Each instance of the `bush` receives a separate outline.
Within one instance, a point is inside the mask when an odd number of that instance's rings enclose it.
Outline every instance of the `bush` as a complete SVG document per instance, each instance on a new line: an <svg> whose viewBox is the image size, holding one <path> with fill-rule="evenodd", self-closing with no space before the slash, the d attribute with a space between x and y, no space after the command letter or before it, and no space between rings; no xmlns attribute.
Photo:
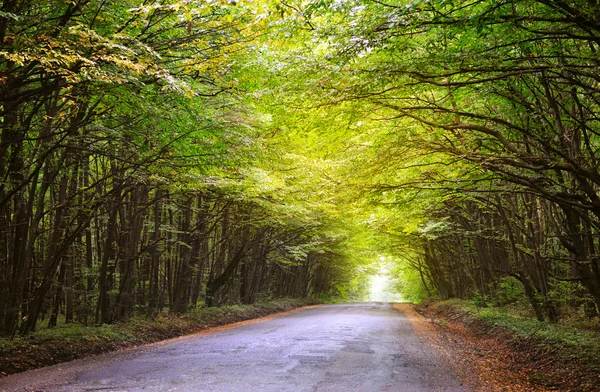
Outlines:
<svg viewBox="0 0 600 392"><path fill-rule="evenodd" d="M476 292L473 293L471 300L473 304L477 307L487 307L489 303L489 297L476 291Z"/></svg>
<svg viewBox="0 0 600 392"><path fill-rule="evenodd" d="M517 279L511 276L501 279L497 285L496 289L493 294L493 300L496 305L501 306L514 303L520 301L523 297L523 288L521 282Z"/></svg>

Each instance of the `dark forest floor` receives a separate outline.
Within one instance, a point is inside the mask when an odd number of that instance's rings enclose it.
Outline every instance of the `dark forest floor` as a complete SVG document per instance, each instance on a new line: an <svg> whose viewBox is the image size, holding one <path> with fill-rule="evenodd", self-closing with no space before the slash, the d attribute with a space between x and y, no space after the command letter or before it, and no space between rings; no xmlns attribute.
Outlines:
<svg viewBox="0 0 600 392"><path fill-rule="evenodd" d="M433 345L463 377L465 381L477 390L486 391L562 391L580 392L600 390L600 364L593 332L591 336L585 330L580 333L573 332L574 336L590 336L592 340L583 342L570 342L554 330L561 327L542 323L537 324L537 329L524 332L523 325L536 324L535 320L522 320L518 319L501 321L496 318L470 311L459 303L451 302L433 302L420 306L414 306L411 319L416 330L427 343ZM401 304L403 312L407 314L405 307L410 306ZM554 333L541 333L546 329ZM591 346L583 350L581 345Z"/></svg>
<svg viewBox="0 0 600 392"><path fill-rule="evenodd" d="M254 305L238 305L210 308L204 308L182 315L162 313L154 317L137 317L127 322L108 325L92 326L83 326L79 324L66 324L50 329L44 329L24 337L18 337L12 340L0 338L0 377L64 362L93 355L137 346L190 334L240 322L288 312L298 308L316 304L314 300L301 299L297 300L280 300Z"/></svg>

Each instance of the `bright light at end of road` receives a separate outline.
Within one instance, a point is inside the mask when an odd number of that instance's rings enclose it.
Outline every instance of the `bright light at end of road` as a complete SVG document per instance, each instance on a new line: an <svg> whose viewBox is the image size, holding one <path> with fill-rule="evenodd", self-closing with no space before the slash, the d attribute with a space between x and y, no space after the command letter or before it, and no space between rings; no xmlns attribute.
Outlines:
<svg viewBox="0 0 600 392"><path fill-rule="evenodd" d="M370 291L368 301L385 302L402 302L403 300L401 295L395 291L394 286L395 286L393 281L390 277L390 273L384 268L382 268L377 275L370 276Z"/></svg>

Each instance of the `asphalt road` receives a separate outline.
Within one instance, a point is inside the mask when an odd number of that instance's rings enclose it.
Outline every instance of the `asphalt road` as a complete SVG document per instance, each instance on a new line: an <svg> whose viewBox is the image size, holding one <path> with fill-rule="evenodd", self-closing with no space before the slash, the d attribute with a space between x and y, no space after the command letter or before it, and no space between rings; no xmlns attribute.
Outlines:
<svg viewBox="0 0 600 392"><path fill-rule="evenodd" d="M388 304L365 303L324 306L205 335L199 335L71 362L0 379L0 391L245 391L390 391L399 392L438 391L469 391L449 369L443 366L435 352L421 343L405 316Z"/></svg>

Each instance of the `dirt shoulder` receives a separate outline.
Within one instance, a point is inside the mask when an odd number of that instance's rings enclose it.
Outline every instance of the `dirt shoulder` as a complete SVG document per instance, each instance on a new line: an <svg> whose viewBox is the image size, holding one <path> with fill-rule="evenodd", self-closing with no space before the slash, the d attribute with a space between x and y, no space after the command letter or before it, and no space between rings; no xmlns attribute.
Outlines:
<svg viewBox="0 0 600 392"><path fill-rule="evenodd" d="M317 306L312 300L283 300L263 304L225 307L219 308L205 308L184 315L160 314L153 318L145 317L136 318L124 323L86 327L76 324L66 325L10 340L0 338L0 377L25 371L44 367L94 355L172 339L193 334L206 334L238 326L245 323L276 317Z"/></svg>
<svg viewBox="0 0 600 392"><path fill-rule="evenodd" d="M456 307L446 306L416 306L407 304L394 305L409 318L416 332L425 343L435 348L441 356L463 379L465 383L478 391L574 391L593 391L600 390L600 375L596 372L585 369L574 360L566 360L560 357L557 352L538 339L531 336L527 338L520 337L512 331L501 327L488 325L482 320Z"/></svg>

